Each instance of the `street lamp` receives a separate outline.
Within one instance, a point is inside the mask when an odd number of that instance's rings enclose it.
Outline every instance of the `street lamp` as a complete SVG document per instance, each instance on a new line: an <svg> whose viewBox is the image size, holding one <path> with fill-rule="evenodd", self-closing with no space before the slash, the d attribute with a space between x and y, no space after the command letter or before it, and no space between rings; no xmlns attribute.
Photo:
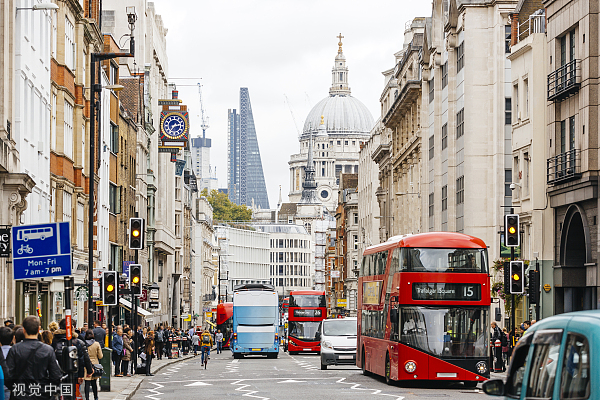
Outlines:
<svg viewBox="0 0 600 400"><path fill-rule="evenodd" d="M16 8L16 11L23 10L31 10L35 11L40 10L55 10L59 9L59 5L52 3L38 3L40 4L35 4L31 7L20 8Z"/></svg>
<svg viewBox="0 0 600 400"><path fill-rule="evenodd" d="M97 64L102 61L120 57L134 57L135 50L133 32L135 20L133 20L133 26L130 21L131 36L130 49L129 53L90 53L90 63L91 67L90 74L91 95L90 100L90 131L89 164L89 183L88 238L88 326L91 326L94 316L95 308L93 302L93 285L94 261L93 257L94 247L94 215L95 201L94 197L95 173L95 150L96 110L100 116L101 97L96 103L96 94L102 92L102 85L96 82L96 74ZM103 88L111 89L117 91L124 89L123 85L108 85ZM138 301L132 299L136 306Z"/></svg>

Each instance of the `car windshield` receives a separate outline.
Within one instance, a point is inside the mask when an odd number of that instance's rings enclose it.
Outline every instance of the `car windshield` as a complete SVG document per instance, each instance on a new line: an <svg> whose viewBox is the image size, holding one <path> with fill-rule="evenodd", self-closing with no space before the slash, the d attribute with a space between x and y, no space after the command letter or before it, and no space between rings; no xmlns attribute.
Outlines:
<svg viewBox="0 0 600 400"><path fill-rule="evenodd" d="M289 321L289 336L294 337L299 339L312 340L316 340L316 333L320 324L320 321Z"/></svg>
<svg viewBox="0 0 600 400"><path fill-rule="evenodd" d="M325 296L321 294L322 295L296 295L290 296L289 303L289 307L326 307L326 301Z"/></svg>
<svg viewBox="0 0 600 400"><path fill-rule="evenodd" d="M323 333L326 336L357 336L357 320L340 319L324 320Z"/></svg>
<svg viewBox="0 0 600 400"><path fill-rule="evenodd" d="M487 355L488 317L487 312L484 308L410 307L400 307L399 319L400 342L434 355L444 357L480 357Z"/></svg>

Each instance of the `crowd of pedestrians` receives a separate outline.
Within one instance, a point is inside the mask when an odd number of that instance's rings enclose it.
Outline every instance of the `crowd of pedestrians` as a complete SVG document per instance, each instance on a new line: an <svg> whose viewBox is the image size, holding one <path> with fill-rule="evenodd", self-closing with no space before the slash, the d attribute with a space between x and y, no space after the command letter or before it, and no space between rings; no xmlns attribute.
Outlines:
<svg viewBox="0 0 600 400"><path fill-rule="evenodd" d="M529 329L531 325L535 324L536 320L528 320L523 322L517 327L516 327L509 332L507 328L500 329L495 320L491 324L491 344L492 350L491 355L491 359L494 360L494 358L501 360L501 371L505 372L509 363L512 352L518 341L525 333ZM498 340L500 343L500 350L495 346Z"/></svg>

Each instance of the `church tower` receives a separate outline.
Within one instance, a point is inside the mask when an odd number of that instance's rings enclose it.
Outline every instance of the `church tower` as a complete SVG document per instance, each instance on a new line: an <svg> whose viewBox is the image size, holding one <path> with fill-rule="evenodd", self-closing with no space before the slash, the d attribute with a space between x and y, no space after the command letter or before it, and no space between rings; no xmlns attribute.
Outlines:
<svg viewBox="0 0 600 400"><path fill-rule="evenodd" d="M335 62L332 71L332 85L329 91L330 96L338 95L345 96L350 96L351 92L348 83L348 69L346 65L346 59L343 53L342 47L342 43L341 39L344 38L341 34L338 37L339 40L338 45L338 53L335 58Z"/></svg>

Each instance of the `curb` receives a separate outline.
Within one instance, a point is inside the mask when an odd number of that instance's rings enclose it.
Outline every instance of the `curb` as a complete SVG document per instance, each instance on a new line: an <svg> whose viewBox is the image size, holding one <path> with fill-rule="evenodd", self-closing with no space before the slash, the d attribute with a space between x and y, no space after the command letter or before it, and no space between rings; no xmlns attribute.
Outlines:
<svg viewBox="0 0 600 400"><path fill-rule="evenodd" d="M131 383L122 391L112 398L112 400L130 400L137 391L139 387L144 380L144 377L139 375L135 375ZM179 359L175 359L164 364L152 372L156 373L168 366L188 359L194 357L189 355Z"/></svg>

